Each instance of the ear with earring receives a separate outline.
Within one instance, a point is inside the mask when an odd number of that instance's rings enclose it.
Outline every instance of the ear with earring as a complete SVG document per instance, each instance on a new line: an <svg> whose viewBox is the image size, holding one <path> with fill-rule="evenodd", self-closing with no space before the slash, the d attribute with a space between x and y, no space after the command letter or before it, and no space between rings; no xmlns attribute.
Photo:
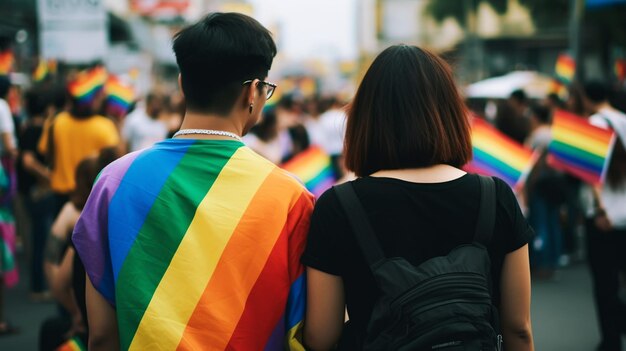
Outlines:
<svg viewBox="0 0 626 351"><path fill-rule="evenodd" d="M253 110L253 106L252 102L249 106L249 114L251 114Z"/></svg>

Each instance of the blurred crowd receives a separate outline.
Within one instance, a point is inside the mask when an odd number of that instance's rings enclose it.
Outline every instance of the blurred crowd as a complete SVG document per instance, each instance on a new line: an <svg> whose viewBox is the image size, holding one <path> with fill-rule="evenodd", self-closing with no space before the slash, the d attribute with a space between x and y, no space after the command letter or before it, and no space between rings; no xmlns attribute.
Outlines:
<svg viewBox="0 0 626 351"><path fill-rule="evenodd" d="M109 112L102 88L86 97L67 88L74 78L70 75L63 84L38 84L25 91L11 84L7 77L0 77L0 151L2 158L0 217L7 254L3 255L2 272L15 268L15 240L8 235L17 223L17 246L25 247L29 280L30 298L34 301L55 300L59 305L59 313L41 325L40 350L53 350L69 336L78 336L86 340L84 289L73 288L84 286L84 273L72 247L70 236L98 173L110 162L128 153L146 148L173 135L179 129L184 113L184 98L177 92L155 90L135 99L123 114ZM550 125L555 109L565 109L580 116L592 118L601 113L618 114L625 110L625 91L598 82L571 86L568 99L553 93L540 100L528 98L523 90L513 91L508 100L468 101L468 105L477 118L483 118L514 140L538 151L538 160L521 188L516 190L525 213L536 233L531 245L531 265L536 278L551 279L559 268L585 257L585 251L600 250L594 254L602 256L605 249L585 238L584 233L603 229L594 208L590 187L574 177L552 168L547 159L547 147L551 140ZM283 164L312 146L319 146L330 156L335 177L338 181L349 178L342 161L346 100L336 95L314 94L306 97L290 91L281 91L265 108L262 120L244 138L244 143L275 164ZM625 176L626 154L621 143L617 143L607 181ZM626 215L612 207L626 207L622 189L607 195L605 209L626 222ZM0 333L16 332L16 327L9 324L2 313L3 301L0 300ZM616 262L608 261L592 270L597 274ZM14 285L5 273L3 285Z"/></svg>

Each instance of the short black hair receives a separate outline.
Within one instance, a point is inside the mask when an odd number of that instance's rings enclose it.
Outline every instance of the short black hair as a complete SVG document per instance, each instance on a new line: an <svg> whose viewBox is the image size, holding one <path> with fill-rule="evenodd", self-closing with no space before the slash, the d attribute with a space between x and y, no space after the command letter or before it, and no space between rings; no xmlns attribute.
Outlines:
<svg viewBox="0 0 626 351"><path fill-rule="evenodd" d="M52 105L53 99L52 92L42 89L35 88L30 90L25 93L25 104L26 110L30 118L31 117L41 116L45 117L46 111L47 108Z"/></svg>
<svg viewBox="0 0 626 351"><path fill-rule="evenodd" d="M182 87L187 108L200 112L227 115L232 109L243 88L242 84L245 80L264 79L267 75L277 50L269 31L253 18L239 13L211 13L195 24L185 28L176 34L173 41L173 48L180 71Z"/></svg>
<svg viewBox="0 0 626 351"><path fill-rule="evenodd" d="M510 98L514 99L520 102L520 103L524 103L528 100L527 95L523 89L516 89L510 94Z"/></svg>
<svg viewBox="0 0 626 351"><path fill-rule="evenodd" d="M592 80L583 84L583 89L584 93L588 99L595 103L600 103L608 100L609 96L609 90L607 84L601 81L596 80Z"/></svg>
<svg viewBox="0 0 626 351"><path fill-rule="evenodd" d="M551 122L551 113L549 108L545 106L536 104L530 107L531 112L534 117L541 123L543 124L547 124Z"/></svg>

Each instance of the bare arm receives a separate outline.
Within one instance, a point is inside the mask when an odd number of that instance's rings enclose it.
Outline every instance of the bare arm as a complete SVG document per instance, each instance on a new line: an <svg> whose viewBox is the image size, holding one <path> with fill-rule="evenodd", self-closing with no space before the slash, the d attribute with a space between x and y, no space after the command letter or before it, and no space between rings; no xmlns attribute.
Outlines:
<svg viewBox="0 0 626 351"><path fill-rule="evenodd" d="M47 182L49 181L49 171L46 166L39 162L32 151L23 151L23 158L22 162L25 170L31 174L39 179L40 181Z"/></svg>
<svg viewBox="0 0 626 351"><path fill-rule="evenodd" d="M89 344L88 349L92 351L115 351L119 350L119 340L117 320L115 309L108 302L93 286L88 276L86 277L86 299L89 330Z"/></svg>
<svg viewBox="0 0 626 351"><path fill-rule="evenodd" d="M307 266L307 307L305 324L304 329L304 343L312 350L329 350L333 348L338 341L342 331L344 321L345 301L343 283L341 277L325 273Z"/></svg>
<svg viewBox="0 0 626 351"><path fill-rule="evenodd" d="M17 155L17 151L12 134L12 133L3 132L2 135L2 144L5 151L5 153L11 155L14 159Z"/></svg>
<svg viewBox="0 0 626 351"><path fill-rule="evenodd" d="M44 265L47 278L54 298L65 308L72 318L72 328L70 331L70 337L76 332L80 332L84 331L83 317L76 301L72 284L73 262L75 252L73 248L69 248L66 252L59 266L47 260Z"/></svg>
<svg viewBox="0 0 626 351"><path fill-rule="evenodd" d="M501 286L501 302L500 311L503 339L506 351L530 351L534 350L533 338L531 326L530 313L531 288L528 252L528 244L521 248L506 255L503 264Z"/></svg>

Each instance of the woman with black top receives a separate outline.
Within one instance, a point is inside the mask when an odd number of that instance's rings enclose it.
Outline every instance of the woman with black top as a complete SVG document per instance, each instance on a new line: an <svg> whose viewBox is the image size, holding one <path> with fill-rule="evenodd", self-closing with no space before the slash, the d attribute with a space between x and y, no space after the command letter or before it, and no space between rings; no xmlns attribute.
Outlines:
<svg viewBox="0 0 626 351"><path fill-rule="evenodd" d="M363 79L348 113L345 147L346 167L359 177L352 185L372 225L386 257L403 257L415 266L433 257L447 255L455 246L472 241L480 202L479 177L458 169L472 158L468 113L454 83L450 67L439 57L425 50L412 46L401 45L388 48L377 57ZM329 190L319 199L312 217L309 237L302 261L307 267L307 305L304 340L312 350L326 350L334 347L342 335L345 305L350 319L351 331L357 340L365 335L373 307L380 294L369 268L356 242L347 218L334 191ZM534 350L530 321L530 277L527 244L533 233L522 214L512 190L502 181L495 178L496 198L495 228L487 249L490 257L493 287L493 303L499 311L505 350Z"/></svg>

